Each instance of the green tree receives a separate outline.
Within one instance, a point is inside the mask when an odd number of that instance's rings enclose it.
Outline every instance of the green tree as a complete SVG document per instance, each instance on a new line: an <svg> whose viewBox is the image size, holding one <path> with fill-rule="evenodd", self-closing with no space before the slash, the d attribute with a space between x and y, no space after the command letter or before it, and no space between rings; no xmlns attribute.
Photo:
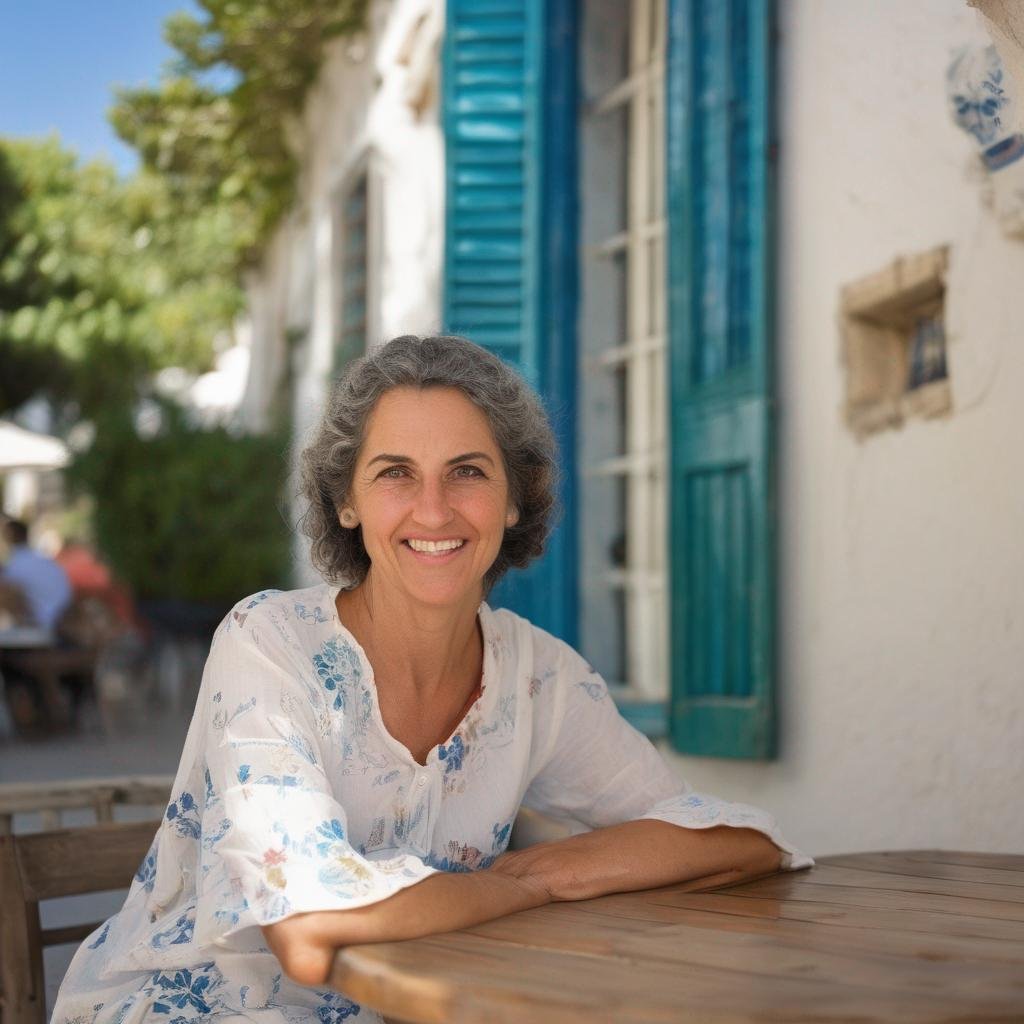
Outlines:
<svg viewBox="0 0 1024 1024"><path fill-rule="evenodd" d="M165 34L178 56L157 86L120 91L110 116L117 132L141 154L142 171L123 181L102 161L81 166L57 141L0 140L0 361L0 416L43 392L68 419L134 400L140 381L162 366L177 365L199 371L210 365L213 338L242 310L241 272L256 260L266 237L293 200L296 165L286 138L319 71L326 41L362 26L368 0L198 0L201 15L177 14L166 21Z"/></svg>
<svg viewBox="0 0 1024 1024"><path fill-rule="evenodd" d="M90 417L109 405L130 403L141 379L162 366L179 365L200 371L210 365L213 337L242 309L234 247L236 230L228 211L213 207L198 208L191 217L179 217L174 196L162 177L147 171L121 181L110 165L99 161L83 165L54 138L43 140L0 140L0 362L0 414L16 408L37 393L47 394L58 409Z"/></svg>
<svg viewBox="0 0 1024 1024"><path fill-rule="evenodd" d="M197 0L203 15L175 14L165 22L165 38L179 55L157 86L120 90L110 118L121 137L138 150L145 166L163 177L185 214L211 206L230 208L237 231L235 254L240 266L257 258L260 245L293 200L296 163L288 144L289 133L320 70L325 44L331 39L356 32L364 23L368 0Z"/></svg>

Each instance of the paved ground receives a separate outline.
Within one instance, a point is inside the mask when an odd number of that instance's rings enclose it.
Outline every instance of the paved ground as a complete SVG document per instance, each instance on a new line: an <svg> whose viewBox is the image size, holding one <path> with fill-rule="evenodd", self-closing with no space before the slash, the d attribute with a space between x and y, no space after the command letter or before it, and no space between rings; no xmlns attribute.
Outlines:
<svg viewBox="0 0 1024 1024"><path fill-rule="evenodd" d="M41 781L111 775L172 773L176 770L191 711L174 709L171 701L150 704L118 719L116 739L100 732L97 716L88 716L86 729L78 734L29 741L0 737L0 782ZM41 908L44 928L107 918L119 908L124 897L123 892L69 898L44 902ZM48 1016L52 1008L57 989L76 947L62 946L45 950ZM23 831L39 827L34 815L16 819L16 829ZM66 815L65 823L70 825L92 823L91 813Z"/></svg>

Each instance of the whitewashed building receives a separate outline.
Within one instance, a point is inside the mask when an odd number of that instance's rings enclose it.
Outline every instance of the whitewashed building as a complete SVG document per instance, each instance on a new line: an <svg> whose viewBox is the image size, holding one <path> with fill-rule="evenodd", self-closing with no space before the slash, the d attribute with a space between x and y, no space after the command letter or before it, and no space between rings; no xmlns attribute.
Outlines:
<svg viewBox="0 0 1024 1024"><path fill-rule="evenodd" d="M334 43L296 135L303 162L298 200L249 284L253 348L244 416L256 428L285 399L300 433L317 417L329 379L352 356L397 334L458 330L516 363L542 392L556 425L566 471L565 516L545 561L495 595L576 645L620 692L624 712L657 737L695 787L772 809L801 847L814 853L919 847L1007 851L1024 849L1024 411L1022 124L1007 69L1024 82L1024 24L1005 24L1013 5L959 0L715 0L377 0L363 36ZM313 571L297 559L297 585Z"/></svg>

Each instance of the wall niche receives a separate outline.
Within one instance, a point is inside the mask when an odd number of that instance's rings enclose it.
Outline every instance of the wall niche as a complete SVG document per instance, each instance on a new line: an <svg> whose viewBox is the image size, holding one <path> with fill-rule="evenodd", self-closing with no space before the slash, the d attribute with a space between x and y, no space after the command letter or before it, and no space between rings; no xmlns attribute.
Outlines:
<svg viewBox="0 0 1024 1024"><path fill-rule="evenodd" d="M950 413L953 405L946 357L945 300L948 247L943 246L915 255L899 257L884 268L845 286L841 291L840 316L843 361L846 377L844 420L859 439L886 428L899 427L910 417L930 418Z"/></svg>

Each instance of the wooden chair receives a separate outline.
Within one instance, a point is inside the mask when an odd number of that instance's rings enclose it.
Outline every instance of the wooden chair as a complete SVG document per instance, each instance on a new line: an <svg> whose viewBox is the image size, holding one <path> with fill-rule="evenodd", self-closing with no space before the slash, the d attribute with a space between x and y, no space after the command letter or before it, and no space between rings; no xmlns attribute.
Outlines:
<svg viewBox="0 0 1024 1024"><path fill-rule="evenodd" d="M44 1024L46 1003L43 970L43 949L48 946L81 941L102 922L91 923L43 930L38 907L40 900L127 888L147 852L160 823L159 819L136 822L114 822L114 807L129 805L164 807L173 781L169 775L129 778L85 779L43 784L29 783L0 785L0 1010L3 1024ZM83 808L93 808L98 824L84 827L60 828L61 812ZM14 814L40 813L45 831L14 835Z"/></svg>
<svg viewBox="0 0 1024 1024"><path fill-rule="evenodd" d="M3 1024L45 1024L46 999L43 972L43 949L47 946L81 941L102 922L49 929L41 928L39 909L40 900L127 888L144 857L159 826L159 821L107 823L94 826L15 836L0 836L0 974L2 978Z"/></svg>

